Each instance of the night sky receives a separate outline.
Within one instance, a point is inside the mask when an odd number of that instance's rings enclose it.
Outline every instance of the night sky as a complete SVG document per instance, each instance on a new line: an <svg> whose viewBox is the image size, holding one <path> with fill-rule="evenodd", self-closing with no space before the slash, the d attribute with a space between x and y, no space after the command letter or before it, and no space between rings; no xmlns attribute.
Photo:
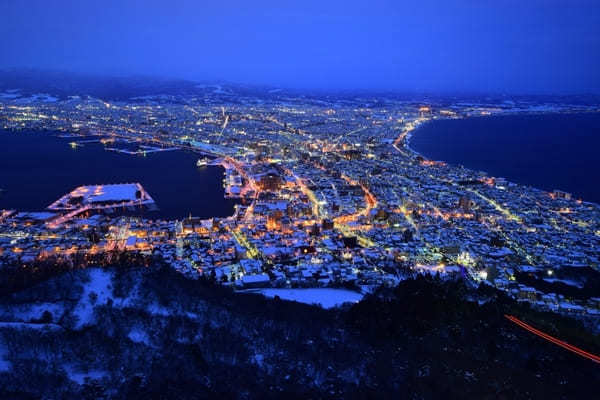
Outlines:
<svg viewBox="0 0 600 400"><path fill-rule="evenodd" d="M201 80L224 80L243 83L267 84L301 88L339 89L383 89L430 92L573 93L600 93L600 2L596 0L458 0L441 1L363 0L242 1L122 0L86 1L82 0L0 0L0 68L22 67L117 75L140 74Z"/></svg>

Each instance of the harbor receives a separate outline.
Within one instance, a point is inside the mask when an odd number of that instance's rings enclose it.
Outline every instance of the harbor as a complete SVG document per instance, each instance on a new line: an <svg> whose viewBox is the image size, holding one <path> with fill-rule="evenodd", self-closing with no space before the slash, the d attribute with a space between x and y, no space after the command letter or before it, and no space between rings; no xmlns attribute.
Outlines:
<svg viewBox="0 0 600 400"><path fill-rule="evenodd" d="M225 172L218 159L202 168L195 167L199 155L172 147L145 146L146 158L135 152L136 147L120 148L125 142L118 141L108 143L120 143L116 151L110 151L103 143L105 138L97 137L87 139L74 135L63 137L50 133L40 133L22 132L18 134L0 131L1 160L0 176L3 189L0 193L0 209L15 209L29 211L42 211L74 189L84 185L107 185L128 182L137 182L151 195L156 207L133 208L145 216L153 218L180 219L191 215L204 218L217 217L227 217L233 214L236 200L227 198L223 183ZM80 144L74 148L70 147L72 141ZM28 160L23 159L22 154L28 154ZM186 193L178 197L173 193Z"/></svg>

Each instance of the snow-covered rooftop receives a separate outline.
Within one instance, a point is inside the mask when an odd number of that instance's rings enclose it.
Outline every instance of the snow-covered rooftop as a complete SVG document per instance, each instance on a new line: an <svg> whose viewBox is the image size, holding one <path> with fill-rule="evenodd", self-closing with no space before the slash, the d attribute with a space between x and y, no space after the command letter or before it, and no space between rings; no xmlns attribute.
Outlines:
<svg viewBox="0 0 600 400"><path fill-rule="evenodd" d="M132 201L136 200L136 192L139 190L137 184L117 184L113 185L108 185L94 186L90 187L91 191L90 195L87 201L91 203L96 202L119 201Z"/></svg>

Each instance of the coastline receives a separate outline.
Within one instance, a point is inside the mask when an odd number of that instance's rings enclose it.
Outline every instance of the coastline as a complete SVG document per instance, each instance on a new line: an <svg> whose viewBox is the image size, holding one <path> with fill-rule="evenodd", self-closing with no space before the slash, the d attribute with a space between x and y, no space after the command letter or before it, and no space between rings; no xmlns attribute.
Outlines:
<svg viewBox="0 0 600 400"><path fill-rule="evenodd" d="M577 193L573 193L573 188L561 188L558 183L551 188L543 188L544 184L540 181L532 183L528 182L518 177L510 176L510 173L505 174L496 172L492 173L486 166L482 167L475 167L465 165L463 160L457 161L451 161L442 157L438 158L434 158L422 151L418 151L415 147L414 142L410 143L414 137L423 127L427 126L433 121L466 120L511 117L540 116L579 115L588 115L593 114L600 115L600 112L595 110L570 112L557 110L554 112L516 112L485 115L471 115L459 117L447 117L429 118L415 125L413 129L409 130L401 143L401 147L414 157L421 156L424 160L433 161L439 161L457 167L461 167L473 172L483 172L492 177L502 177L511 182L521 186L528 187L550 193L554 190L562 190L573 194L573 196L583 200L584 202L598 205L600 202L596 199L585 200L587 196L583 196Z"/></svg>
<svg viewBox="0 0 600 400"><path fill-rule="evenodd" d="M429 160L429 157L417 151L417 150L410 146L410 141L416 132L418 130L423 128L424 126L429 124L433 119L429 119L420 123L413 129L408 132L405 137L403 143L403 147L410 153L411 153L416 156L420 156L424 158L425 159Z"/></svg>

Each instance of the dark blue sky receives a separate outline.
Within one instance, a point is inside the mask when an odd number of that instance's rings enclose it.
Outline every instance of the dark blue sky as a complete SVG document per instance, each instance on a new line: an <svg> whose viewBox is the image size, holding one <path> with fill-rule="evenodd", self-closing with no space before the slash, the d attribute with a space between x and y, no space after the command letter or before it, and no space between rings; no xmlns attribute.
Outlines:
<svg viewBox="0 0 600 400"><path fill-rule="evenodd" d="M222 79L237 82L273 84L291 87L385 89L435 92L460 91L530 93L600 93L600 0L495 0L401 1L305 0L299 1L231 0L141 0L137 1L119 0L0 0L0 68L23 67L57 69L106 74L145 74L206 80Z"/></svg>

